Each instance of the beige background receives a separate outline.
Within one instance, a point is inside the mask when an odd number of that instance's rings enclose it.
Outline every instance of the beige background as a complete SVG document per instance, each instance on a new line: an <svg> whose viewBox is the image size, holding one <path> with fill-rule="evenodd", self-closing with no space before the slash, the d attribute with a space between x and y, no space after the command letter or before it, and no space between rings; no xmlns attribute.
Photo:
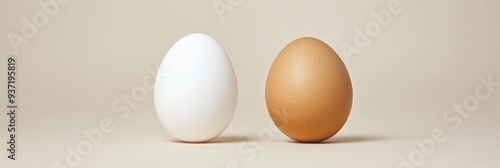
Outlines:
<svg viewBox="0 0 500 168"><path fill-rule="evenodd" d="M17 55L19 71L18 154L16 162L8 160L5 152L0 153L0 167L50 167L53 162L65 163L66 147L74 148L80 141L85 140L82 130L96 129L103 118L111 119L115 127L113 132L105 135L102 144L93 147L92 151L77 167L208 167L224 167L232 160L245 167L399 167L399 156L406 157L418 149L414 141L429 138L433 129L443 127L448 138L446 142L437 145L435 151L419 167L497 167L500 163L500 135L499 131L500 87L488 99L480 102L480 107L455 130L450 129L451 124L443 121L442 116L447 109L471 95L479 84L478 77L492 74L494 81L500 81L500 54L498 46L500 38L500 2L487 0L478 1L470 0L417 1L401 0L402 12L392 17L391 23L381 31L361 53L355 54L347 66L353 82L354 100L350 118L339 134L322 144L295 144L278 132L272 132L270 142L263 143L258 135L276 128L270 122L265 105L264 86L268 70L277 53L289 42L303 36L312 36L329 43L346 60L340 51L341 42L352 44L356 27L362 27L373 19L369 12L385 9L389 0L319 1L245 1L224 14L224 21L219 20L211 1L165 1L98 0L72 1L61 6L57 14L15 53L6 36L10 31L20 35L23 17L29 18L42 9L36 0L20 1L0 0L0 74L6 74L6 55ZM152 90L148 90L146 99L138 102L136 107L130 107L130 115L123 120L111 108L112 102L142 86L143 78L151 75L146 69L155 69L169 48L181 37L194 32L206 33L217 39L226 50L234 66L238 78L239 98L237 110L233 121L223 134L211 144L187 144L175 142L160 125L154 110ZM6 96L0 97L2 113L0 117L0 150L5 151L7 138L5 108ZM6 87L6 75L0 75L0 89ZM255 157L239 149L255 150ZM0 93L6 95L6 90L2 89Z"/></svg>

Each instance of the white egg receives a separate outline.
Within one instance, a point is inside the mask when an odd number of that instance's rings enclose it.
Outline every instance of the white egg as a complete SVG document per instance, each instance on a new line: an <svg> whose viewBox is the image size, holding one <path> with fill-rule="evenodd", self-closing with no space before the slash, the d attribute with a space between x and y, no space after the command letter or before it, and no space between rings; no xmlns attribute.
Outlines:
<svg viewBox="0 0 500 168"><path fill-rule="evenodd" d="M205 34L195 33L186 36L182 38L173 45L165 56L159 68L155 84L154 95L155 108L160 121L167 131L174 137L182 141L189 142L206 142L218 136L224 131L231 121L235 112L237 103L238 92L236 75L230 60L224 50L216 40Z"/></svg>

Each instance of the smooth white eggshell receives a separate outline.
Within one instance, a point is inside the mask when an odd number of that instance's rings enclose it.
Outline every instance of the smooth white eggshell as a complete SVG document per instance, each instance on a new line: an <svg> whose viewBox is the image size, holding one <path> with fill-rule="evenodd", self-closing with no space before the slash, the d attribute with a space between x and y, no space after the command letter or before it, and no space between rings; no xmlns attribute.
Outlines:
<svg viewBox="0 0 500 168"><path fill-rule="evenodd" d="M165 56L159 68L156 80L154 92L154 100L157 113L159 119L167 131L173 136L181 141L190 142L203 142L208 141L218 136L224 131L231 121L235 112L237 103L237 81L233 67L223 48L219 44L216 40L207 35L199 33L196 33L185 36L173 45Z"/></svg>

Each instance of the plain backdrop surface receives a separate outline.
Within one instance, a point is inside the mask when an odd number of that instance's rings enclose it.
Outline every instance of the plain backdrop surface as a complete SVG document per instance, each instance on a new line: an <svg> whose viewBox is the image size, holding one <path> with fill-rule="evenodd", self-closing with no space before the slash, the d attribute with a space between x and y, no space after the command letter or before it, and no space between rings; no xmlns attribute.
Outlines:
<svg viewBox="0 0 500 168"><path fill-rule="evenodd" d="M0 90L0 140L0 167L51 167L56 162L72 167L65 162L79 144L88 140L83 132L98 129L101 121L112 121L112 132L104 134L103 139L77 162L76 167L223 167L236 165L242 167L397 167L406 159L415 167L495 167L500 165L500 123L500 87L493 87L493 91L483 88L480 93L490 93L488 98L472 102L477 87L482 87L481 78L500 82L500 54L498 44L500 37L500 2L485 0L478 1L468 0L418 1L400 0L399 14L392 14L387 26L379 25L372 13L387 10L390 0L320 1L241 1L210 0L204 1L142 1L120 0L100 1L96 0L74 1L59 5L54 15L31 37L15 51L7 37L8 33L23 34L23 17L30 21L43 9L38 2L53 2L47 0L13 1L1 0L0 5L0 88L6 88L6 61L9 54L18 58L18 148L16 161L7 160L7 146L6 89ZM224 47L232 62L238 79L239 97L237 110L232 122L223 134L211 143L189 144L177 142L164 130L156 116L153 101L153 93L149 85L156 75L157 67L170 47L180 38L195 31L212 35ZM344 128L331 139L319 144L307 144L295 143L276 130L270 119L265 105L264 90L267 73L276 55L287 43L304 36L311 36L322 40L334 48L345 62L353 83L354 96L351 114ZM360 51L349 56L341 51L344 44L356 46L354 41L358 30L365 31L365 27L375 23L380 27L366 46L358 46ZM454 105L465 106L464 101L475 110L458 121L442 117ZM434 146L427 143L436 129L445 140L441 143L433 141ZM217 14L214 3L228 5L222 20ZM129 113L116 112L116 107L125 107ZM128 104L123 99L133 99ZM369 30L376 31L376 26Z"/></svg>

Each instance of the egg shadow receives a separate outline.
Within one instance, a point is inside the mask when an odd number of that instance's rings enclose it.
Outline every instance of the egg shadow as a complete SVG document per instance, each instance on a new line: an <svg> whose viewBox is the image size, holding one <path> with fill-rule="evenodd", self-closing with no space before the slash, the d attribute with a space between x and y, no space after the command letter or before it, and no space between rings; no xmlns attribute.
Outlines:
<svg viewBox="0 0 500 168"><path fill-rule="evenodd" d="M341 136L335 137L335 136L331 138L321 142L300 142L292 140L288 140L288 142L292 143L301 144L336 144L351 143L362 142L377 141L387 139L386 137L366 135L367 136Z"/></svg>
<svg viewBox="0 0 500 168"><path fill-rule="evenodd" d="M242 142L246 141L251 140L251 138L243 136L221 136L223 137L218 137L208 142L209 143L229 143Z"/></svg>
<svg viewBox="0 0 500 168"><path fill-rule="evenodd" d="M219 136L221 137L216 137L216 138L206 142L188 142L182 141L175 139L177 140L175 140L170 141L174 143L187 144L210 144L227 143L234 143L247 141L252 139L251 138L243 136Z"/></svg>

